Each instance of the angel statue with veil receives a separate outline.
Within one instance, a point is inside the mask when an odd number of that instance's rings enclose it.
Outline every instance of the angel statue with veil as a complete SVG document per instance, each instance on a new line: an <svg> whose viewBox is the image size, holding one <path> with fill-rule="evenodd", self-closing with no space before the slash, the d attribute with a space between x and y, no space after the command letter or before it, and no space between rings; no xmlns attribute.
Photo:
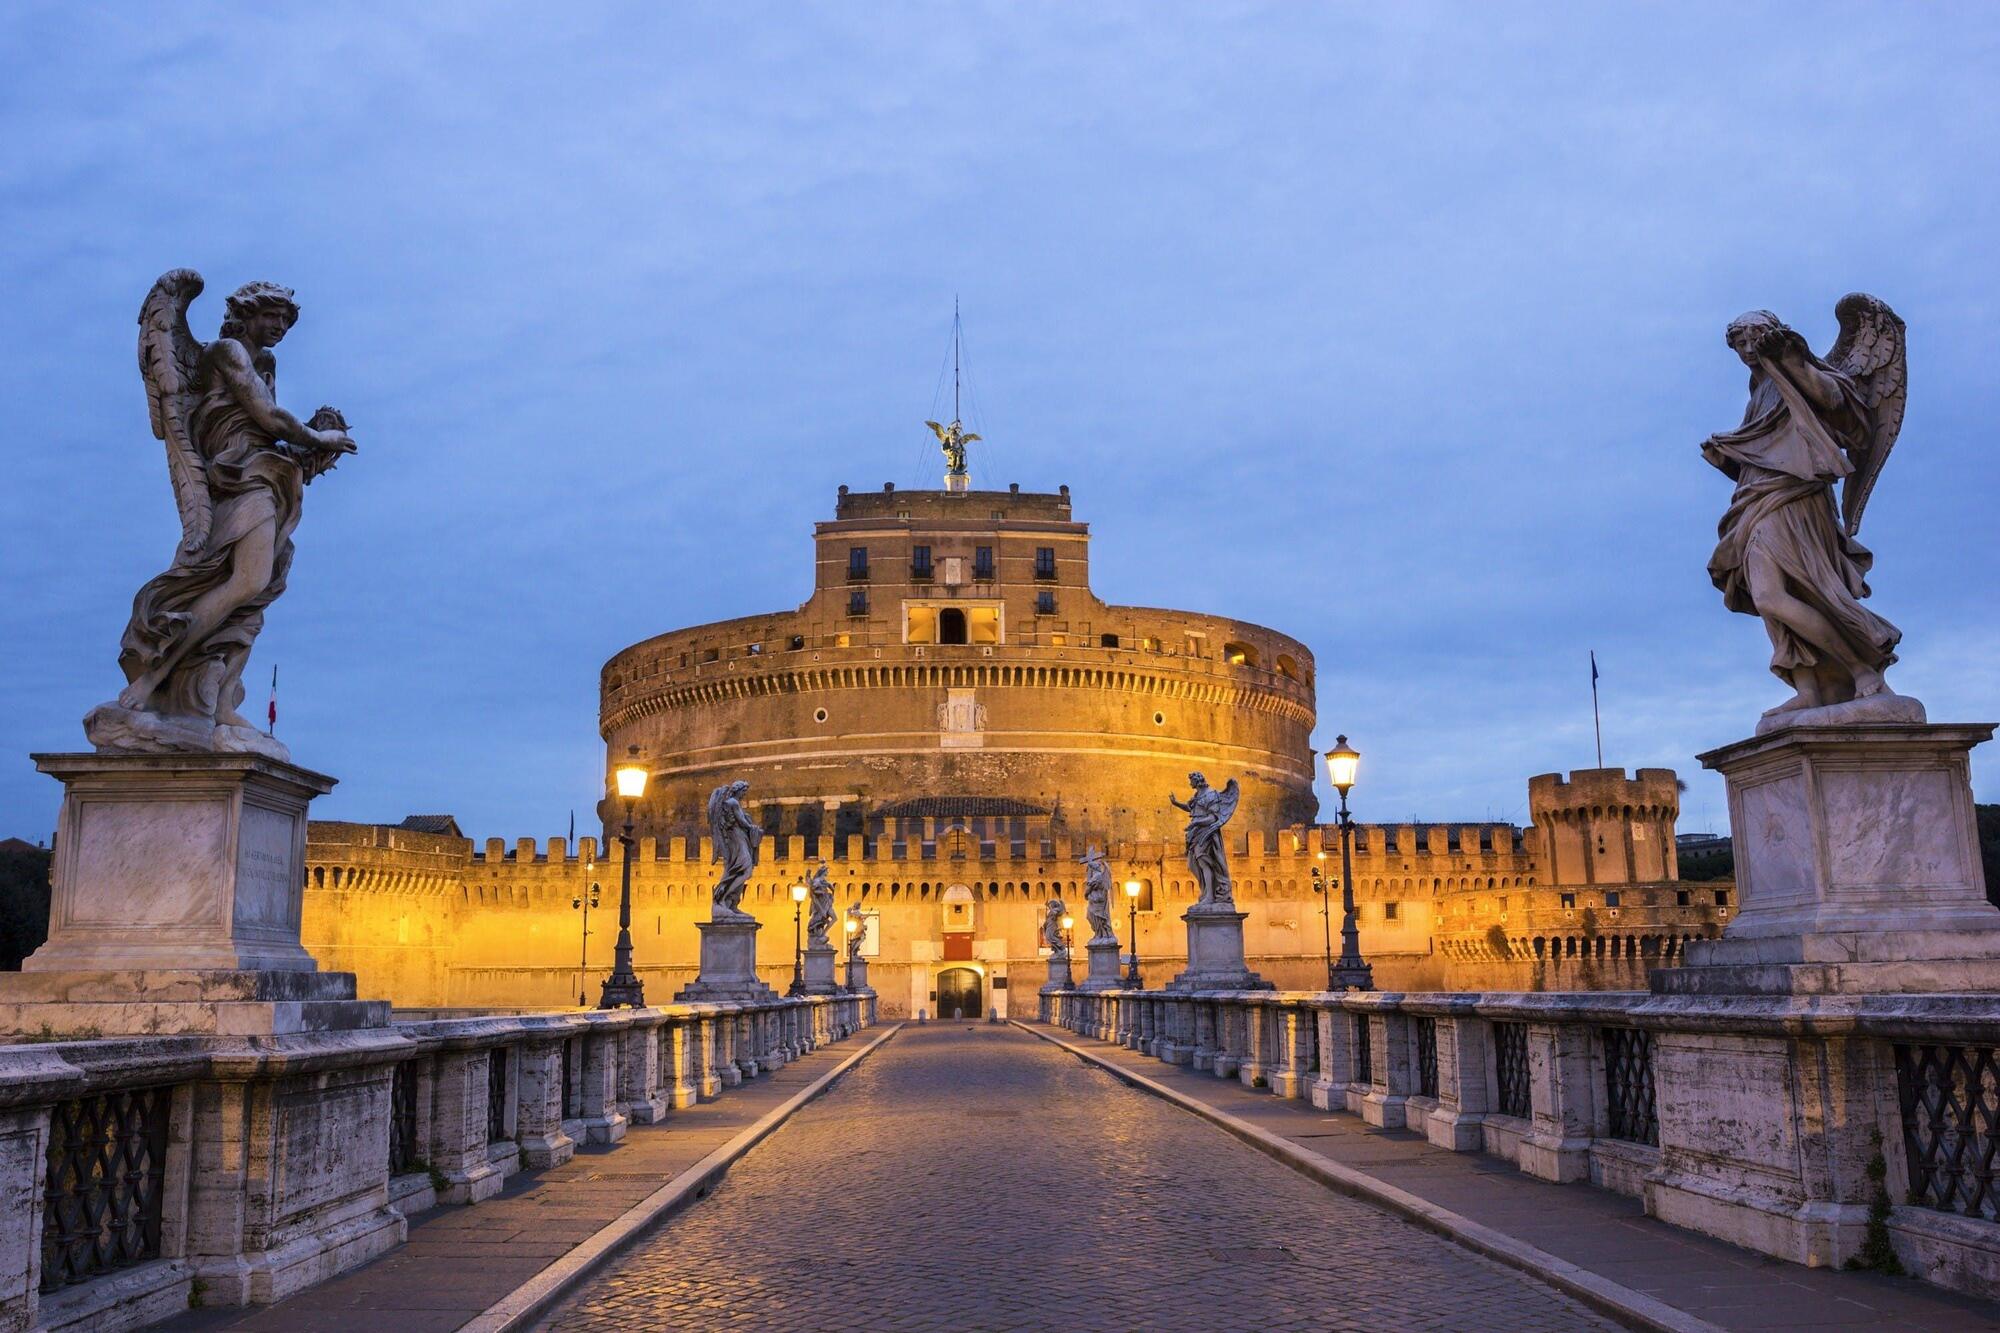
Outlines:
<svg viewBox="0 0 2000 1333"><path fill-rule="evenodd" d="M1836 304L1840 333L1825 359L1814 355L1801 335L1762 309L1738 317L1727 328L1727 343L1750 369L1748 409L1739 429L1707 438L1702 456L1737 483L1708 569L1729 610L1760 616L1773 644L1771 670L1793 688L1794 696L1765 713L1758 731L1816 720L1804 711L1842 706L1823 720L1924 720L1920 703L1894 694L1883 680L1901 636L1898 628L1863 605L1873 556L1857 539L1862 513L1902 424L1906 393L1904 323L1884 302L1856 292Z"/></svg>
<svg viewBox="0 0 2000 1333"><path fill-rule="evenodd" d="M128 683L116 701L98 706L85 717L85 731L98 750L249 750L288 760L286 749L241 715L244 669L267 608L285 589L304 486L356 448L339 413L324 406L305 423L276 403L274 347L295 323L299 312L290 289L258 281L231 293L217 339L203 344L190 333L186 310L205 285L199 273L180 268L156 281L139 312L139 358L154 434L164 442L182 535L170 567L138 590L118 659Z"/></svg>

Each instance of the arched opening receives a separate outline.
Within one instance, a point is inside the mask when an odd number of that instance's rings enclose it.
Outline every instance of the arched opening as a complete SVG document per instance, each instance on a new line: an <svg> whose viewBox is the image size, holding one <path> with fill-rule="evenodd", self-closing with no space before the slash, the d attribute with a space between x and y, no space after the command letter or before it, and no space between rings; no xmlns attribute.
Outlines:
<svg viewBox="0 0 2000 1333"><path fill-rule="evenodd" d="M1254 667L1260 665L1257 649L1250 644L1235 641L1224 644L1223 655L1226 661L1233 665L1245 665Z"/></svg>
<svg viewBox="0 0 2000 1333"><path fill-rule="evenodd" d="M968 643L966 612L962 609L953 607L940 610L938 614L938 641L942 644L955 644L962 645Z"/></svg>
<svg viewBox="0 0 2000 1333"><path fill-rule="evenodd" d="M983 979L977 970L967 967L951 967L938 972L935 984L936 1012L940 1019L976 1018L983 1014Z"/></svg>

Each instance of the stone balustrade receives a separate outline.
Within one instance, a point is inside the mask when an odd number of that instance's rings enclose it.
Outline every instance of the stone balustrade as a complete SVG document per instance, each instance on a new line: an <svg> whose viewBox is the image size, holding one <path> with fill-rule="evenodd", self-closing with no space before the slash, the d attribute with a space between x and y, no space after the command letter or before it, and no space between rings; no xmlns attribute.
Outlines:
<svg viewBox="0 0 2000 1333"><path fill-rule="evenodd" d="M46 1041L0 1047L0 1330L125 1329L198 1305L270 1303L400 1244L409 1214L437 1203L475 1204L498 1193L510 1174L564 1163L582 1142L616 1144L632 1123L648 1124L874 1023L875 997L868 991L754 1003L675 1004L635 1010L401 1015L388 1026L271 1037L178 1036Z"/></svg>
<svg viewBox="0 0 2000 1333"><path fill-rule="evenodd" d="M1441 1150L1490 1152L1538 1179L1592 1184L1642 1199L1650 1215L1768 1254L1813 1266L1875 1261L1891 1251L1906 1270L1944 1286L1992 1297L2000 1287L2000 995L1681 996L1638 993L1399 993L1070 991L1043 994L1042 1020L1203 1072L1359 1116L1370 1126L1416 1131Z"/></svg>

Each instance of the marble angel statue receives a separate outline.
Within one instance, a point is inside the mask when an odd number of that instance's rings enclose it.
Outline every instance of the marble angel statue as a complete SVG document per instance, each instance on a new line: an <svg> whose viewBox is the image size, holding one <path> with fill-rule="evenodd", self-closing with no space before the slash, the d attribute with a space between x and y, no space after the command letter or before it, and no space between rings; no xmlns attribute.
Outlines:
<svg viewBox="0 0 2000 1333"><path fill-rule="evenodd" d="M1920 703L1892 692L1884 680L1902 633L1863 604L1873 556L1857 539L1864 509L1902 425L1906 395L1905 324L1882 300L1855 292L1842 298L1835 309L1841 331L1825 358L1814 355L1802 336L1768 311L1753 311L1730 322L1726 342L1750 369L1748 408L1739 428L1706 439L1702 456L1736 483L1708 570L1728 609L1761 617L1772 643L1771 670L1795 690L1792 697L1766 713L1758 730L1818 720L1924 720Z"/></svg>
<svg viewBox="0 0 2000 1333"><path fill-rule="evenodd" d="M1068 909L1061 898L1053 897L1047 903L1042 931L1043 944L1051 951L1051 957L1067 957L1068 951L1062 920Z"/></svg>
<svg viewBox="0 0 2000 1333"><path fill-rule="evenodd" d="M1170 794L1170 802L1189 816L1185 831L1185 852L1188 865L1199 887L1197 908L1217 905L1233 909L1233 886L1228 866L1222 828L1235 813L1240 797L1239 782L1233 777L1220 792L1210 786L1201 772L1188 775L1193 792L1185 804Z"/></svg>
<svg viewBox="0 0 2000 1333"><path fill-rule="evenodd" d="M95 707L85 719L86 733L99 750L249 750L288 760L288 752L241 714L244 669L268 606L284 592L306 485L356 449L339 412L325 406L304 422L277 404L273 350L298 319L291 289L265 282L250 283L231 293L217 339L203 344L191 334L186 313L205 283L193 270L177 269L158 278L141 307L138 350L154 434L163 441L182 533L170 566L138 590L118 660L128 683L116 701Z"/></svg>
<svg viewBox="0 0 2000 1333"><path fill-rule="evenodd" d="M713 840L713 859L722 863L723 871L712 891L712 921L748 921L754 919L738 907L747 887L747 880L756 867L763 831L743 808L742 799L748 788L748 783L740 780L715 787L708 798L706 810Z"/></svg>
<svg viewBox="0 0 2000 1333"><path fill-rule="evenodd" d="M1107 861L1099 848L1091 846L1080 860L1086 868L1085 889L1086 918L1092 932L1091 944L1117 943L1110 915L1111 878Z"/></svg>
<svg viewBox="0 0 2000 1333"><path fill-rule="evenodd" d="M808 948L831 949L829 934L836 917L834 906L834 889L830 882L828 867L822 863L807 881L810 897L810 909L806 927Z"/></svg>

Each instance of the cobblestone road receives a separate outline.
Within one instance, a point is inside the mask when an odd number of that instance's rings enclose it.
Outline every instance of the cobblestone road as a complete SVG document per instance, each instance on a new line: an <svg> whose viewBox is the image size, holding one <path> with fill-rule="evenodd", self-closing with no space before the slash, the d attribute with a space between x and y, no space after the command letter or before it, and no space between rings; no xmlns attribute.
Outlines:
<svg viewBox="0 0 2000 1333"><path fill-rule="evenodd" d="M739 1328L767 1330L1288 1330L1576 1330L1614 1327L1554 1290L1308 1180L1212 1127L1008 1026L945 1024L907 1028L737 1164L709 1199L684 1211L593 1278L539 1327L567 1331Z"/></svg>

